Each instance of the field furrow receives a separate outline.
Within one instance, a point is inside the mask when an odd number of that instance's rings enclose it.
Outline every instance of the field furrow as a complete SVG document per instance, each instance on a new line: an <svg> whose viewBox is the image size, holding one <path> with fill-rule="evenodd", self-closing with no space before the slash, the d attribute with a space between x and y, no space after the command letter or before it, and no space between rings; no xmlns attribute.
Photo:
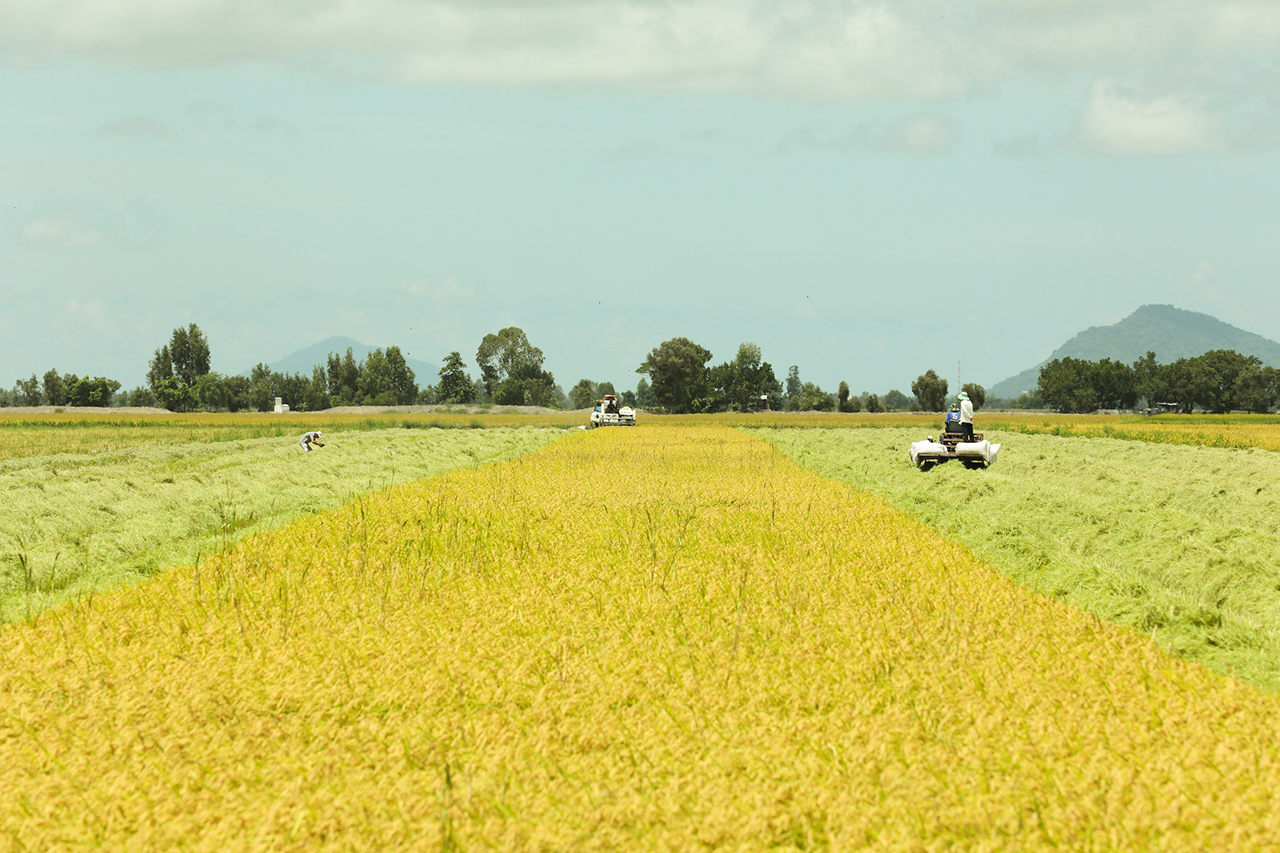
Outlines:
<svg viewBox="0 0 1280 853"><path fill-rule="evenodd" d="M1277 697L1169 657L1149 642L1021 587L882 500L804 470L764 441L724 427L599 430L565 438L529 456L389 489L245 541L228 553L130 588L51 611L0 634L0 850L102 845L114 849L732 849L1266 849L1280 833Z"/></svg>

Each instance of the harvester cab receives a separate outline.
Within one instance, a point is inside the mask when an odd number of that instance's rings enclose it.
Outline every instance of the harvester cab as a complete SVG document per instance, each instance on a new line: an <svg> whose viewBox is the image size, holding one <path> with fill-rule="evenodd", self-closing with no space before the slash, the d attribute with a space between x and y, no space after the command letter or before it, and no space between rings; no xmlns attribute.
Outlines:
<svg viewBox="0 0 1280 853"><path fill-rule="evenodd" d="M597 402L590 416L590 427L605 426L634 426L636 421L634 409L629 406L619 404L616 395L606 393L601 400Z"/></svg>

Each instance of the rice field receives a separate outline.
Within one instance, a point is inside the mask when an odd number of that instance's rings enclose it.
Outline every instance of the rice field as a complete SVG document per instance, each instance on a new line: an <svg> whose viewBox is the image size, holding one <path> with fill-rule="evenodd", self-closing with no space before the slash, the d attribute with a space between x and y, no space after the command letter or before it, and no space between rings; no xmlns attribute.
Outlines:
<svg viewBox="0 0 1280 853"><path fill-rule="evenodd" d="M217 850L529 849L1266 850L1280 837L1280 762L1275 724L1280 698L1167 655L1147 639L1026 589L883 499L808 472L763 440L722 426L576 432L529 455L401 485L243 541L230 550L136 586L67 605L0 632L0 849L115 848Z"/></svg>
<svg viewBox="0 0 1280 853"><path fill-rule="evenodd" d="M279 438L225 439L140 445L114 451L0 458L0 601L0 623L27 618L45 608L95 592L146 579L174 565L199 561L226 549L247 535L337 507L361 494L449 470L502 460L538 448L562 434L561 430L497 429L391 429L326 433L326 446L304 455L293 432Z"/></svg>
<svg viewBox="0 0 1280 853"><path fill-rule="evenodd" d="M427 414L405 414L393 410L371 414L339 413L288 413L279 415L263 413L119 414L108 411L85 412L72 409L59 413L36 415L0 409L0 460L71 453L90 455L138 447L152 447L300 436L303 432L318 429L328 432L350 432L393 429L476 429L502 427L570 428L585 422L585 417L574 413L543 414L438 412Z"/></svg>
<svg viewBox="0 0 1280 853"><path fill-rule="evenodd" d="M908 429L758 431L795 460L824 475L885 498L1030 588L1147 635L1166 650L1273 690L1280 690L1280 482L1280 455L1262 450L1151 444L1127 440L986 432L988 438L1005 444L997 463L986 471L971 471L950 463L923 474L908 463L906 448L921 435Z"/></svg>

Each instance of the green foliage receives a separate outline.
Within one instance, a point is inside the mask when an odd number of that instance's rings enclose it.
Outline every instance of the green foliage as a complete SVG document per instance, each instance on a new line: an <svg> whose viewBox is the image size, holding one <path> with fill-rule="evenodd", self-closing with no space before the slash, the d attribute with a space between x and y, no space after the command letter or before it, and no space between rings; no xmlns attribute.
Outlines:
<svg viewBox="0 0 1280 853"><path fill-rule="evenodd" d="M1224 413L1239 410L1261 413L1274 410L1280 402L1280 385L1275 368L1264 366L1259 358L1240 354L1232 350L1212 350L1195 357L1181 358L1164 366L1157 362L1155 352L1149 351L1132 365L1132 399L1144 398L1148 406L1171 405L1188 414L1198 408L1213 413Z"/></svg>
<svg viewBox="0 0 1280 853"><path fill-rule="evenodd" d="M758 345L748 342L740 345L734 360L711 368L709 378L717 399L709 411L730 411L747 412L766 408L777 409L783 406L782 386L775 376L771 365L762 359L762 351Z"/></svg>
<svg viewBox="0 0 1280 853"><path fill-rule="evenodd" d="M162 407L172 411L184 412L190 410L194 402L194 395L183 379L177 376L172 376L158 381L152 389L158 403Z"/></svg>
<svg viewBox="0 0 1280 853"><path fill-rule="evenodd" d="M16 382L11 396L14 406L30 407L42 405L43 397L40 382L34 372L29 379L21 379Z"/></svg>
<svg viewBox="0 0 1280 853"><path fill-rule="evenodd" d="M639 408L648 411L652 411L658 407L657 399L653 392L649 383L645 378L640 378L637 382L635 393L635 405Z"/></svg>
<svg viewBox="0 0 1280 853"><path fill-rule="evenodd" d="M975 411L981 409L986 401L986 390L982 385L975 383L966 383L962 385L961 390L969 395L969 397Z"/></svg>
<svg viewBox="0 0 1280 853"><path fill-rule="evenodd" d="M850 390L847 382L842 380L838 385L837 398L837 408L839 412L846 413L854 411L850 405Z"/></svg>
<svg viewBox="0 0 1280 853"><path fill-rule="evenodd" d="M903 393L895 389L892 389L886 393L883 399L884 408L888 411L905 411L911 408L911 400Z"/></svg>
<svg viewBox="0 0 1280 853"><path fill-rule="evenodd" d="M475 385L465 371L465 364L459 352L453 350L444 360L444 365L439 372L440 379L436 393L436 402L447 404L459 404L473 402L476 392Z"/></svg>
<svg viewBox="0 0 1280 853"><path fill-rule="evenodd" d="M798 365L791 365L788 370L788 375L786 381L785 391L788 402L792 399L798 397L801 393L802 387L802 383L799 376L799 369Z"/></svg>
<svg viewBox="0 0 1280 853"><path fill-rule="evenodd" d="M51 369L43 376L43 395L47 405L60 406L67 404L67 393L65 384L61 375L56 369Z"/></svg>
<svg viewBox="0 0 1280 853"><path fill-rule="evenodd" d="M71 406L82 407L107 407L111 405L114 395L121 386L120 382L104 377L78 377L72 374L62 376L66 394L66 403Z"/></svg>
<svg viewBox="0 0 1280 853"><path fill-rule="evenodd" d="M931 412L941 412L945 410L947 405L948 380L939 376L933 369L929 369L912 382L911 389L917 400L922 411Z"/></svg>
<svg viewBox="0 0 1280 853"><path fill-rule="evenodd" d="M1086 361L1067 357L1053 360L1041 369L1038 385L1039 395L1047 406L1064 413L1081 413L1094 411L1099 408L1099 397L1093 383L1093 364Z"/></svg>
<svg viewBox="0 0 1280 853"><path fill-rule="evenodd" d="M669 413L687 413L705 410L711 396L710 376L706 364L712 357L711 352L682 336L664 342L652 350L641 370L649 375L652 385L652 392L659 406Z"/></svg>
<svg viewBox="0 0 1280 853"><path fill-rule="evenodd" d="M354 358L352 349L348 347L344 357L330 352L327 361L327 370L328 390L331 406L351 406L358 400L358 389L360 381L360 368Z"/></svg>
<svg viewBox="0 0 1280 853"><path fill-rule="evenodd" d="M785 408L789 411L835 411L837 403L835 396L825 391L815 383L807 382L802 382L798 392L787 400Z"/></svg>
<svg viewBox="0 0 1280 853"><path fill-rule="evenodd" d="M494 334L485 335L475 355L486 394L490 401L502 405L520 405L558 407L553 374L543 369L544 353L530 343L524 331L517 327L507 327Z"/></svg>
<svg viewBox="0 0 1280 853"><path fill-rule="evenodd" d="M869 413L883 413L885 409L878 396L874 394L869 394L866 399L865 410Z"/></svg>
<svg viewBox="0 0 1280 853"><path fill-rule="evenodd" d="M580 380L568 393L571 408L577 410L591 408L595 401L599 399L596 383L584 378Z"/></svg>
<svg viewBox="0 0 1280 853"><path fill-rule="evenodd" d="M127 401L127 405L131 407L153 407L157 405L157 401L154 394L150 388L143 386L133 388L128 394Z"/></svg>

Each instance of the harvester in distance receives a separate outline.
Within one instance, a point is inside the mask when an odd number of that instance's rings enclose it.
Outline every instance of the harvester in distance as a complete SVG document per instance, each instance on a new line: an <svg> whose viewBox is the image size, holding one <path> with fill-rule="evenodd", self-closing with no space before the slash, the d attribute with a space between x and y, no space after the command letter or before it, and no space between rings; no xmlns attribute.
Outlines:
<svg viewBox="0 0 1280 853"><path fill-rule="evenodd" d="M625 405L619 406L616 395L606 394L596 404L590 416L590 427L609 426L634 426L636 422L635 412L633 408Z"/></svg>
<svg viewBox="0 0 1280 853"><path fill-rule="evenodd" d="M922 471L927 471L938 464L952 460L959 460L968 469L988 468L995 461L1002 445L985 440L983 433L973 433L971 441L966 441L960 427L958 411L948 412L944 422L943 431L936 440L931 436L912 444L909 453L911 462Z"/></svg>

